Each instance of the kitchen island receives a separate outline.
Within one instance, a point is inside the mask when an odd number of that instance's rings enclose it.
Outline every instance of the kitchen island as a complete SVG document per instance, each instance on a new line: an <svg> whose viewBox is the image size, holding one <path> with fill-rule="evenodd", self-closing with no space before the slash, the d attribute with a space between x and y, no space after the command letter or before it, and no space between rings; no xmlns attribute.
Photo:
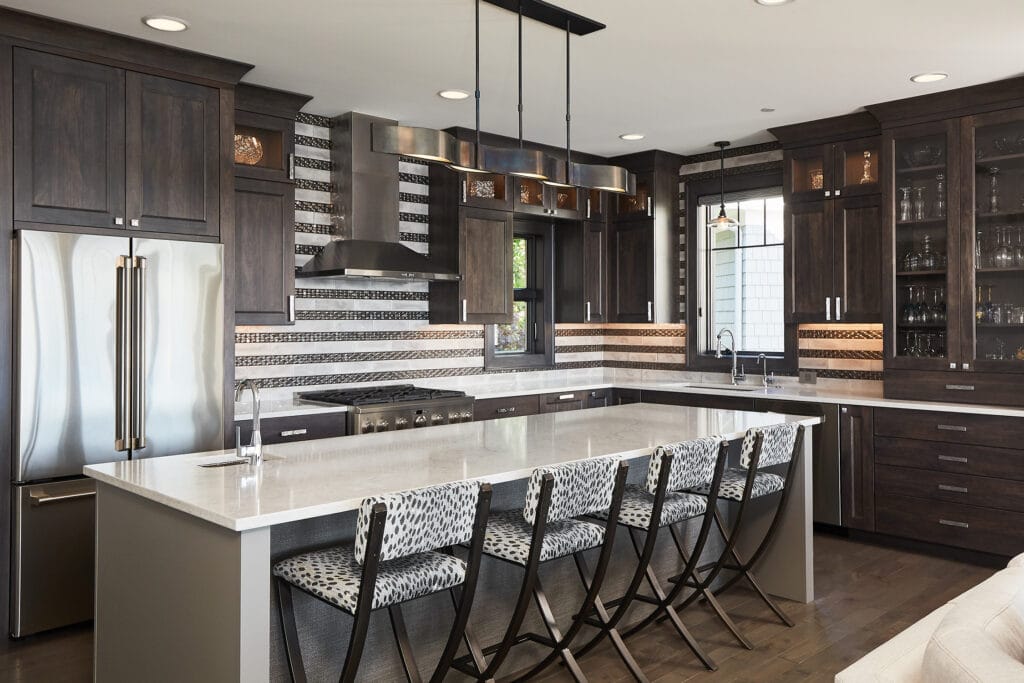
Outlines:
<svg viewBox="0 0 1024 683"><path fill-rule="evenodd" d="M271 586L271 561L295 549L352 538L355 512L364 497L463 480L487 481L495 485L495 508L522 506L522 483L536 467L613 454L631 461L631 481L644 477L647 457L661 444L714 435L737 441L747 429L787 421L813 426L818 418L645 404L629 405L304 442L266 447L264 465L202 466L233 461L232 450L88 466L85 473L97 480L96 681L277 680L282 671ZM806 439L795 487L775 543L758 568L765 587L776 595L805 602L813 599L810 466L812 440ZM330 653L307 650L312 672L340 661L348 625L344 616L309 612L315 623L305 625L300 611L300 635L306 636L304 626L329 628ZM385 676L391 661L371 662L373 658L390 658L390 646L367 650L362 673ZM490 593L487 563L476 605L510 605L510 601ZM514 584L514 578L498 577L497 585Z"/></svg>

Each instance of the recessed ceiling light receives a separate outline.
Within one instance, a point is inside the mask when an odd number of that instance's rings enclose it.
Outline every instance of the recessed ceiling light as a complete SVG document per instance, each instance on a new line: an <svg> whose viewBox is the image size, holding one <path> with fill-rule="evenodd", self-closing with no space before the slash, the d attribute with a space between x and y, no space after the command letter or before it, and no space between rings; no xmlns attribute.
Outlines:
<svg viewBox="0 0 1024 683"><path fill-rule="evenodd" d="M442 98L452 100L463 100L469 98L469 93L461 90L453 89L447 89L438 92L438 95Z"/></svg>
<svg viewBox="0 0 1024 683"><path fill-rule="evenodd" d="M949 74L942 72L928 72L911 76L910 81L917 83L930 83L940 81L948 78Z"/></svg>
<svg viewBox="0 0 1024 683"><path fill-rule="evenodd" d="M786 4L794 0L755 0L756 3L763 6L775 6L779 5Z"/></svg>
<svg viewBox="0 0 1024 683"><path fill-rule="evenodd" d="M776 109L775 108L767 107L763 107L759 110L763 113L771 113L776 111Z"/></svg>
<svg viewBox="0 0 1024 683"><path fill-rule="evenodd" d="M645 135L638 133L627 133L619 136L621 140L628 141L636 141L644 139Z"/></svg>
<svg viewBox="0 0 1024 683"><path fill-rule="evenodd" d="M142 22L147 26L156 30L168 32L179 32L187 30L189 26L187 22L181 19L169 16L155 15L151 15L142 18Z"/></svg>

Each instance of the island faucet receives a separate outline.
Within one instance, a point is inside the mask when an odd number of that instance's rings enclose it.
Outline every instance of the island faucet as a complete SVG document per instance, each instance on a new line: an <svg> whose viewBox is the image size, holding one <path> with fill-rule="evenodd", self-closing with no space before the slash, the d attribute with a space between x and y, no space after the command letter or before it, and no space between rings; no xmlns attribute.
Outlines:
<svg viewBox="0 0 1024 683"><path fill-rule="evenodd" d="M241 443L241 428L236 426L236 457L247 459L249 465L260 465L262 461L262 441L260 427L260 396L258 387L252 379L245 379L236 387L235 398L236 402L240 400L243 393L246 388L250 390L252 397L252 430L250 444L244 447Z"/></svg>
<svg viewBox="0 0 1024 683"><path fill-rule="evenodd" d="M720 359L723 357L722 350L722 336L728 332L731 341L729 350L732 355L732 362L731 377L733 385L746 381L746 376L742 364L737 371L737 356L735 346L735 338L732 331L727 328L722 328L718 333L716 337L716 351L715 358Z"/></svg>

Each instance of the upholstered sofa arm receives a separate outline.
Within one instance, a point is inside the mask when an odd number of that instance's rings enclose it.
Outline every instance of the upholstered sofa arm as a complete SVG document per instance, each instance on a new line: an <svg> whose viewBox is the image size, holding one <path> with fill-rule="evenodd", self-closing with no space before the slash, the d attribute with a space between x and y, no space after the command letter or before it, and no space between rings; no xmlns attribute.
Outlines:
<svg viewBox="0 0 1024 683"><path fill-rule="evenodd" d="M863 657L837 675L835 679L836 683L925 683L926 679L922 677L922 664L926 648L932 634L947 613L954 607L950 604L946 604L931 613Z"/></svg>

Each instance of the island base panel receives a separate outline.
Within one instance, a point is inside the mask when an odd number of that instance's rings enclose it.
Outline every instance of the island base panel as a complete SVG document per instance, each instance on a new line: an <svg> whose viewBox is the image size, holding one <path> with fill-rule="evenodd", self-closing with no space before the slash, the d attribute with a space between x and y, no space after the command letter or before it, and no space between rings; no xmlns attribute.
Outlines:
<svg viewBox="0 0 1024 683"><path fill-rule="evenodd" d="M95 646L95 680L101 683L144 680L150 683L190 681L238 681L247 683L269 681L270 585L270 528L234 532L99 482L97 493L97 540Z"/></svg>

